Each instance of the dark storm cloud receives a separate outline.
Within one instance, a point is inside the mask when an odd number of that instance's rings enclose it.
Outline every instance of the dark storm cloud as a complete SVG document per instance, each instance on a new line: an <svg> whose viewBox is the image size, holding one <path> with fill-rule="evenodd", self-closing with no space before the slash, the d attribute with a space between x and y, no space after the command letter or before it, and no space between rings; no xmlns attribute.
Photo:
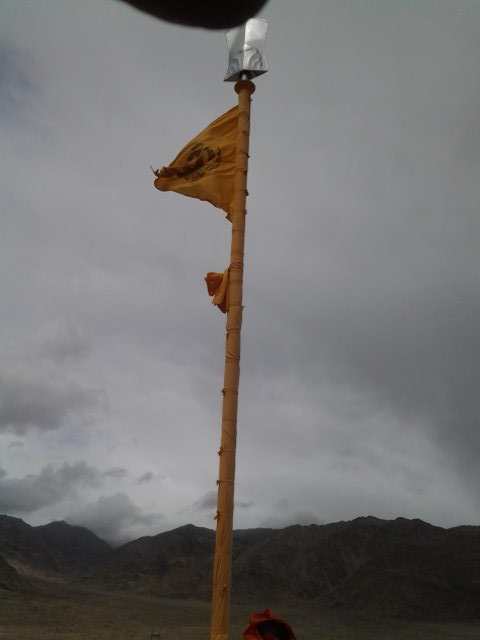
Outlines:
<svg viewBox="0 0 480 640"><path fill-rule="evenodd" d="M53 379L49 379L22 368L15 370L0 371L0 431L10 431L20 435L26 433L29 429L36 428L43 430L59 429L71 420L83 422L92 420L94 415L104 404L103 393L98 390L84 388L76 382Z"/></svg>
<svg viewBox="0 0 480 640"><path fill-rule="evenodd" d="M120 491L110 496L102 496L72 514L68 515L66 520L72 523L86 527L94 532L103 539L114 544L120 544L139 535L139 531L149 531L153 533L158 533L158 529L164 517L159 513L146 516L142 512L127 495Z"/></svg>
<svg viewBox="0 0 480 640"><path fill-rule="evenodd" d="M125 471L121 469L111 469L103 472L89 465L84 460L73 464L65 463L59 468L49 465L43 468L39 474L30 474L20 478L10 478L4 475L0 478L0 510L4 512L27 514L46 506L53 505L85 488L99 489L105 483L105 479L111 477L118 478L124 477Z"/></svg>

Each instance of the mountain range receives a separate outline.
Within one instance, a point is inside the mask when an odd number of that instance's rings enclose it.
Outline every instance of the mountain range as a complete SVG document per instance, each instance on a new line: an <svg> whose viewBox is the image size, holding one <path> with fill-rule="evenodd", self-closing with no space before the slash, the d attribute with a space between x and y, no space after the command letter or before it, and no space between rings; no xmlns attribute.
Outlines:
<svg viewBox="0 0 480 640"><path fill-rule="evenodd" d="M311 602L312 606L346 610L368 616L380 616L427 620L480 620L480 526L462 526L446 529L415 519L384 520L369 516L325 525L292 526L282 529L258 529L234 531L232 597L234 602ZM86 587L147 593L161 597L206 599L210 597L215 531L188 525L150 537L143 537L114 549L87 529L58 521L35 528L16 518L4 514L0 519L0 590L26 592L45 587L49 582L64 583L80 582Z"/></svg>

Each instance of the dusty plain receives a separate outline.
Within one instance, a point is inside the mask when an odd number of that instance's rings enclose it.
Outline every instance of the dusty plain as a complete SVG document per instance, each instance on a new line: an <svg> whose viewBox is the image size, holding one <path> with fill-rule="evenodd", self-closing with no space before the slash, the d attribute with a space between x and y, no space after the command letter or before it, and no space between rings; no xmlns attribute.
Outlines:
<svg viewBox="0 0 480 640"><path fill-rule="evenodd" d="M173 600L144 595L87 589L81 585L51 584L40 593L17 593L0 590L0 639L11 640L74 640L150 640L152 632L159 633L161 640L207 640L209 631L210 607L208 602L192 600ZM247 624L249 613L262 610L268 607L291 624L299 640L480 640L480 625L469 623L436 623L381 619L377 620L360 619L344 613L317 610L314 604L278 604L266 602L257 603L232 604L230 640L241 640L243 631Z"/></svg>

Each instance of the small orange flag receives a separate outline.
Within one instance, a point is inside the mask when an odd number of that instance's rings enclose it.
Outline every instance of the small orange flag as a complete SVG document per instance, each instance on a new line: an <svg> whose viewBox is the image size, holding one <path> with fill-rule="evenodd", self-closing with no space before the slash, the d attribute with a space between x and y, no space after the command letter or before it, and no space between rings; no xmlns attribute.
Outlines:
<svg viewBox="0 0 480 640"><path fill-rule="evenodd" d="M228 288L229 282L229 270L228 268L222 273L208 272L205 278L207 286L208 294L213 297L212 303L217 306L224 314L228 310L229 302Z"/></svg>
<svg viewBox="0 0 480 640"><path fill-rule="evenodd" d="M214 121L186 145L170 165L154 172L156 178L154 182L155 187L161 191L174 191L183 195L207 201L213 205L226 211L228 219L233 194L236 156L236 141L238 117L237 105Z"/></svg>

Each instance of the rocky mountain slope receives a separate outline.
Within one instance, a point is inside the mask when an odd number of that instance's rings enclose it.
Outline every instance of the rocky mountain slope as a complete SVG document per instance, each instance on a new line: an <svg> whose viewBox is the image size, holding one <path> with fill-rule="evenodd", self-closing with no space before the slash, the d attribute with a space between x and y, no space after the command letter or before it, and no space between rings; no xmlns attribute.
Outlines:
<svg viewBox="0 0 480 640"><path fill-rule="evenodd" d="M480 619L480 527L459 527L445 529L417 520L398 519L390 521L366 517L327 525L293 526L281 530L265 529L240 530L234 533L233 564L233 599L238 602L256 602L260 603L310 601L312 606L341 608L367 615L437 620L442 619L463 620ZM144 537L113 550L88 530L63 523L52 523L43 527L31 527L18 519L0 516L0 575L0 589L25 587L24 580L29 577L82 581L95 587L152 594L165 597L206 599L210 597L212 564L215 536L214 531L189 525L151 537Z"/></svg>
<svg viewBox="0 0 480 640"><path fill-rule="evenodd" d="M20 519L0 514L0 554L20 575L49 579L67 580L90 575L106 562L112 553L110 546L86 528L73 526L63 522L55 522L34 528Z"/></svg>

